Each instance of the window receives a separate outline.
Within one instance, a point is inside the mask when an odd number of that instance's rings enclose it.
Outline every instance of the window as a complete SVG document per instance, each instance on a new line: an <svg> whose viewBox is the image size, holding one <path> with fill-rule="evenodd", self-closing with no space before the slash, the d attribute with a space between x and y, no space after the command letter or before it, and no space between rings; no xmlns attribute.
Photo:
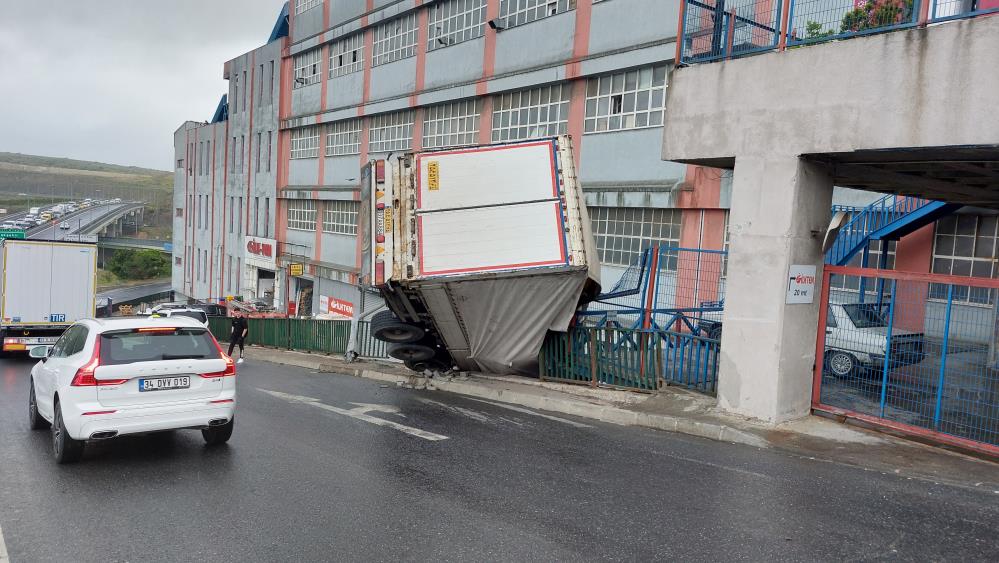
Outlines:
<svg viewBox="0 0 999 563"><path fill-rule="evenodd" d="M253 232L254 236L259 236L259 197L254 197L254 225Z"/></svg>
<svg viewBox="0 0 999 563"><path fill-rule="evenodd" d="M237 113L238 109L239 82L239 76L237 72L234 77L233 93L231 98L232 104L232 112L233 114Z"/></svg>
<svg viewBox="0 0 999 563"><path fill-rule="evenodd" d="M226 287L227 291L231 291L232 287L232 279L233 261L231 255L227 255L227 259L228 265L227 269L228 275L226 279Z"/></svg>
<svg viewBox="0 0 999 563"><path fill-rule="evenodd" d="M257 137L256 161L255 168L255 172L258 173L260 172L261 157L262 143L262 132L258 132Z"/></svg>
<svg viewBox="0 0 999 563"><path fill-rule="evenodd" d="M322 2L322 0L296 0L296 15L301 14L315 7L319 6Z"/></svg>
<svg viewBox="0 0 999 563"><path fill-rule="evenodd" d="M603 264L629 266L638 261L643 250L655 244L677 246L679 243L681 210L669 209L609 207L590 207L589 211L598 253ZM671 269L675 269L675 264L671 264Z"/></svg>
<svg viewBox="0 0 999 563"><path fill-rule="evenodd" d="M427 47L428 51L469 40L483 36L486 0L445 0L431 6L428 10L428 38Z"/></svg>
<svg viewBox="0 0 999 563"><path fill-rule="evenodd" d="M432 148L473 144L477 142L479 126L479 117L481 109L479 100L468 100L427 107L424 114L423 141L423 148Z"/></svg>
<svg viewBox="0 0 999 563"><path fill-rule="evenodd" d="M494 100L492 141L518 140L563 134L567 131L570 96L570 86L566 84L547 86L499 95Z"/></svg>
<svg viewBox="0 0 999 563"><path fill-rule="evenodd" d="M236 292L239 293L241 289L241 276L242 272L241 263L241 257L237 256L236 261L236 277L235 275L236 282L235 286L236 288Z"/></svg>
<svg viewBox="0 0 999 563"><path fill-rule="evenodd" d="M203 149L204 143L199 141L198 148L198 156L197 173L200 177L202 174L202 169L204 160L203 157Z"/></svg>
<svg viewBox="0 0 999 563"><path fill-rule="evenodd" d="M230 169L230 173L235 173L236 151L236 138L234 135L232 138L229 165Z"/></svg>
<svg viewBox="0 0 999 563"><path fill-rule="evenodd" d="M266 164L266 171L269 172L271 171L272 147L272 131L268 131L267 157Z"/></svg>
<svg viewBox="0 0 999 563"><path fill-rule="evenodd" d="M508 27L524 24L571 10L576 8L576 0L501 0L500 15L505 18L504 23Z"/></svg>
<svg viewBox="0 0 999 563"><path fill-rule="evenodd" d="M259 66L259 88L258 101L261 102L263 101L263 86L264 82L263 78L264 74L264 65L262 62Z"/></svg>
<svg viewBox="0 0 999 563"><path fill-rule="evenodd" d="M245 147L245 135L241 135L240 138L239 168L238 171L241 174L248 172L245 167L245 158L246 154Z"/></svg>
<svg viewBox="0 0 999 563"><path fill-rule="evenodd" d="M827 306L827 313L826 326L830 328L837 328L838 326L836 319L831 306Z"/></svg>
<svg viewBox="0 0 999 563"><path fill-rule="evenodd" d="M995 265L998 216L960 214L948 216L939 220L936 224L933 256L932 273L974 278L999 278L999 269ZM995 302L995 291L985 288L954 285L953 302L985 305L989 305ZM947 300L948 290L947 284L931 284L929 298Z"/></svg>
<svg viewBox="0 0 999 563"><path fill-rule="evenodd" d="M234 197L230 195L229 200L230 219L229 226L229 232L231 235L234 231L234 226L235 220L234 218L235 214L235 210Z"/></svg>
<svg viewBox="0 0 999 563"><path fill-rule="evenodd" d="M251 89L252 85L250 83L247 79L247 71L243 70L243 82L244 86L243 88L241 109L242 113L246 111L247 101L247 91Z"/></svg>
<svg viewBox="0 0 999 563"><path fill-rule="evenodd" d="M337 200L326 202L326 207L324 213L323 232L328 233L351 235L356 235L359 210L359 202L355 201L343 201Z"/></svg>
<svg viewBox="0 0 999 563"><path fill-rule="evenodd" d="M189 162L187 170L189 176L193 176L194 167L191 163L195 157L194 152L194 146L193 142L189 143L188 150L188 160Z"/></svg>
<svg viewBox="0 0 999 563"><path fill-rule="evenodd" d="M363 69L363 58L364 36L363 32L359 32L337 41L332 44L329 69L331 76L340 76L359 71Z"/></svg>
<svg viewBox="0 0 999 563"><path fill-rule="evenodd" d="M319 126L310 126L297 129L291 131L291 159L313 158L318 157L319 139Z"/></svg>
<svg viewBox="0 0 999 563"><path fill-rule="evenodd" d="M870 241L868 248L868 266L874 268L880 264L883 249L887 247L887 255L885 259L885 269L894 269L896 246L896 241ZM833 275L830 279L829 286L831 291L841 291L860 292L861 278L856 276ZM858 252L846 266L859 268L863 266L863 252ZM865 285L865 294L873 294L877 292L877 282L872 279L867 279ZM849 229L844 229L840 234L848 233Z"/></svg>
<svg viewBox="0 0 999 563"><path fill-rule="evenodd" d="M178 256L177 255L174 259L175 261L175 265L179 266L182 265L182 261L183 261L182 257Z"/></svg>
<svg viewBox="0 0 999 563"><path fill-rule="evenodd" d="M269 82L268 99L271 100L273 99L274 84L275 74L274 76L275 66L275 61L269 61Z"/></svg>
<svg viewBox="0 0 999 563"><path fill-rule="evenodd" d="M179 218L183 218L183 209L182 207L178 207L176 208L175 209L175 216Z"/></svg>
<svg viewBox="0 0 999 563"><path fill-rule="evenodd" d="M360 136L362 124L360 119L351 119L331 123L327 131L325 156L351 155L360 153Z"/></svg>
<svg viewBox="0 0 999 563"><path fill-rule="evenodd" d="M184 159L178 159L177 162L177 168L182 169L183 169L183 167Z"/></svg>
<svg viewBox="0 0 999 563"><path fill-rule="evenodd" d="M373 153L405 150L411 148L412 132L414 115L412 111L403 111L394 113L378 115L371 118L369 130L369 152Z"/></svg>
<svg viewBox="0 0 999 563"><path fill-rule="evenodd" d="M264 210L265 217L264 221L264 237L269 239L269 197L265 197Z"/></svg>
<svg viewBox="0 0 999 563"><path fill-rule="evenodd" d="M388 63L415 55L416 38L417 30L415 12L410 14L390 21L375 27L373 31L374 38L372 60L372 67Z"/></svg>
<svg viewBox="0 0 999 563"><path fill-rule="evenodd" d="M318 83L320 79L320 67L321 49L317 49L319 48L294 56L294 79L293 88L298 88L313 84Z"/></svg>
<svg viewBox="0 0 999 563"><path fill-rule="evenodd" d="M236 218L237 226L237 235L241 237L243 233L242 229L243 217L243 197L238 197L238 213Z"/></svg>
<svg viewBox="0 0 999 563"><path fill-rule="evenodd" d="M288 228L296 230L316 231L316 205L314 200L288 200Z"/></svg>
<svg viewBox="0 0 999 563"><path fill-rule="evenodd" d="M585 133L658 126L663 124L664 101L666 85L666 64L609 75L591 78L587 82L587 96L585 114Z"/></svg>

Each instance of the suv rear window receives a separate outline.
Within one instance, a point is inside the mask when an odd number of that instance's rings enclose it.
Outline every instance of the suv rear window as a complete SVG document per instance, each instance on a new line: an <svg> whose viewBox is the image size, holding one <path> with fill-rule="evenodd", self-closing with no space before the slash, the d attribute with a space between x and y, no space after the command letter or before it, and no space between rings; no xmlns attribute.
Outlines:
<svg viewBox="0 0 999 563"><path fill-rule="evenodd" d="M200 311L175 311L170 313L171 316L175 316L192 318L197 320L203 323L207 321L207 313Z"/></svg>
<svg viewBox="0 0 999 563"><path fill-rule="evenodd" d="M117 365L140 362L180 359L216 359L221 357L219 351L207 330L192 328L155 328L105 333L101 335L100 360L101 365Z"/></svg>

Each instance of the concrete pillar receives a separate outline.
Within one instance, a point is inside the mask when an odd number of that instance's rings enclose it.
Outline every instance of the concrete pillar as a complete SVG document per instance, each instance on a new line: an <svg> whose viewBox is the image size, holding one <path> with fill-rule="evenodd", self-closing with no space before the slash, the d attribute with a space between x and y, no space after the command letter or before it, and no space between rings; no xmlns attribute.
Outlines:
<svg viewBox="0 0 999 563"><path fill-rule="evenodd" d="M832 180L823 166L801 160L796 156L767 154L736 157L730 217L730 255L727 280L718 392L719 408L774 424L806 415L809 410L819 303L817 282L813 304L786 304L789 265L817 265L817 275L820 280L823 257L821 250L822 239L830 217Z"/></svg>

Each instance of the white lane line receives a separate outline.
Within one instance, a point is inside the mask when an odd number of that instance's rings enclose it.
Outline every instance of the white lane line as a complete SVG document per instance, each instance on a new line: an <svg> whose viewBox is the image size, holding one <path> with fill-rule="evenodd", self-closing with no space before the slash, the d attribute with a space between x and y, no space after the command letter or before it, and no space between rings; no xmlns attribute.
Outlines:
<svg viewBox="0 0 999 563"><path fill-rule="evenodd" d="M2 528L0 528L0 563L9 563L9 559L8 554L6 547L4 538Z"/></svg>
<svg viewBox="0 0 999 563"><path fill-rule="evenodd" d="M527 409L503 403L469 397L465 397L466 399L489 404L499 407L518 412L531 415L566 424L579 428L592 428L592 426L582 423L554 416L540 413Z"/></svg>
<svg viewBox="0 0 999 563"><path fill-rule="evenodd" d="M473 410L455 406L425 398L418 398L418 400L426 404L430 404L465 416L484 423L489 423L490 419L488 415Z"/></svg>
<svg viewBox="0 0 999 563"><path fill-rule="evenodd" d="M314 398L289 394L258 388L258 390L275 397L289 401L306 404L332 412L376 425L391 428L416 437L431 441L439 441L448 439L448 437L368 415L367 412L374 411L396 414L400 414L396 407L389 405L382 405L363 403L352 403L359 406L352 409L344 409L325 404Z"/></svg>

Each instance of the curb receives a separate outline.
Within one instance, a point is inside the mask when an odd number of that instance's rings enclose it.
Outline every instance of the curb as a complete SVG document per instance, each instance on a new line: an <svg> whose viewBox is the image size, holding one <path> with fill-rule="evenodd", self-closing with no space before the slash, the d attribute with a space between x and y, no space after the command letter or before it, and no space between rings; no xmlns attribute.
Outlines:
<svg viewBox="0 0 999 563"><path fill-rule="evenodd" d="M761 436L729 425L696 420L689 418L645 413L574 398L552 397L481 385L467 379L441 379L427 380L422 376L393 374L351 365L336 361L323 361L324 357L301 356L289 354L277 359L262 353L257 359L281 365L289 365L322 372L355 377L394 384L411 384L420 379L425 380L427 389L501 402L623 426L634 426L683 434L725 442L742 444L760 448L768 448L773 445ZM484 380L496 383L506 383L500 378L485 376Z"/></svg>

